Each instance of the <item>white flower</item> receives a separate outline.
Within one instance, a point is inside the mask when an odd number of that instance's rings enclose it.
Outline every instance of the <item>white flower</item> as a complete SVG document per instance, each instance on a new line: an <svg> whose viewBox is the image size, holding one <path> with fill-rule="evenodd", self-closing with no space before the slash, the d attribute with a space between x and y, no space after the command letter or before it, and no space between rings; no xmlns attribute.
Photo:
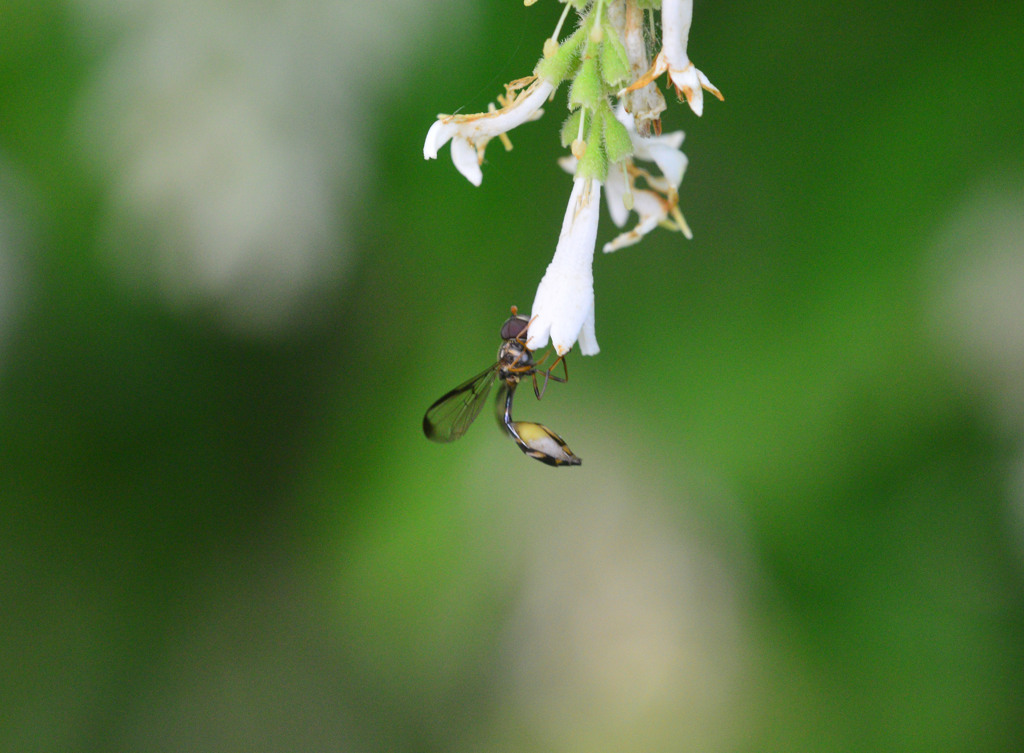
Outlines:
<svg viewBox="0 0 1024 753"><path fill-rule="evenodd" d="M635 153L621 164L610 167L606 190L606 199L610 216L617 227L623 227L631 208L639 217L638 224L633 229L622 234L602 247L605 254L636 243L657 226L666 225L681 232L689 239L692 235L678 207L678 192L688 161L681 148L685 133L677 131L659 135L641 136L636 131L633 118L621 106L615 114L629 132ZM661 175L653 175L635 166L634 159L652 162L661 170ZM646 180L648 189L638 189L635 185L636 178L641 176ZM627 196L631 203L627 207Z"/></svg>
<svg viewBox="0 0 1024 753"><path fill-rule="evenodd" d="M548 342L549 336L557 353L564 356L578 340L582 355L595 355L600 351L595 337L594 298L592 265L598 224L601 183L595 179L575 178L565 217L554 256L538 287L533 304L528 344L531 349L543 348Z"/></svg>
<svg viewBox="0 0 1024 753"><path fill-rule="evenodd" d="M659 226L668 226L672 229L681 231L687 238L692 238L692 233L679 211L676 195L668 196L652 190L632 188L633 209L640 219L635 227L621 234L603 246L603 253L609 253L633 245L641 241L644 236ZM612 201L612 181L610 176L608 185L609 205Z"/></svg>
<svg viewBox="0 0 1024 753"><path fill-rule="evenodd" d="M703 109L703 90L707 90L722 101L723 95L690 60L687 54L688 36L692 19L692 0L662 0L662 49L657 56L653 66L645 75L621 92L619 96L645 86L667 71L670 79L680 97L685 96L693 112L700 117Z"/></svg>
<svg viewBox="0 0 1024 753"><path fill-rule="evenodd" d="M554 91L555 85L544 79L534 79L532 83L498 110L465 115L440 115L428 131L423 151L425 159L434 159L442 146L452 139L452 159L457 169L476 187L482 183L481 165L487 143L493 138L500 137L510 130L521 124L539 117L542 113L541 107ZM513 82L512 87L521 82Z"/></svg>

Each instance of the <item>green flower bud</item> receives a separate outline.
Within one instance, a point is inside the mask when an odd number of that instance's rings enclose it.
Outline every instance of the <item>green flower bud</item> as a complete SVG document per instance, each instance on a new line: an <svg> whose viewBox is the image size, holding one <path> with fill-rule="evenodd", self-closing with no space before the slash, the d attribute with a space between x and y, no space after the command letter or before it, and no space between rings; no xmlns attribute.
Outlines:
<svg viewBox="0 0 1024 753"><path fill-rule="evenodd" d="M608 114L602 119L603 129L603 141L609 163L613 165L633 153L633 146L628 130L611 112L609 107Z"/></svg>
<svg viewBox="0 0 1024 753"><path fill-rule="evenodd" d="M577 167L576 176L586 178L593 178L604 183L607 177L608 169L608 160L602 136L605 118L602 110L593 113L593 119L586 137L586 149Z"/></svg>
<svg viewBox="0 0 1024 753"><path fill-rule="evenodd" d="M595 110L605 95L605 89L599 73L597 58L588 55L583 60L570 89L569 96L569 103L571 107L584 106Z"/></svg>
<svg viewBox="0 0 1024 753"><path fill-rule="evenodd" d="M605 29L604 40L600 49L600 62L602 77L605 83L614 88L619 84L628 80L631 76L631 71L626 51L619 36L606 18L602 25Z"/></svg>

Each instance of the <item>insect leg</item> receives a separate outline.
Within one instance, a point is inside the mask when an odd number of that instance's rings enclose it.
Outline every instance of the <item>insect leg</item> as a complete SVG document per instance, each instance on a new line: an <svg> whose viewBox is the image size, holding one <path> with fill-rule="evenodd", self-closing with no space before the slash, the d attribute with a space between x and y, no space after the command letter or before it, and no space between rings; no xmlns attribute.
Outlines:
<svg viewBox="0 0 1024 753"><path fill-rule="evenodd" d="M564 383L568 382L567 361L564 353L546 370L543 371L544 379L543 385L538 391L536 372L533 376L534 391L538 399L542 398L547 386L549 379L557 382ZM563 366L564 377L557 376L551 373L557 366L560 361ZM538 364L542 363L547 357L550 351L544 354L544 356Z"/></svg>

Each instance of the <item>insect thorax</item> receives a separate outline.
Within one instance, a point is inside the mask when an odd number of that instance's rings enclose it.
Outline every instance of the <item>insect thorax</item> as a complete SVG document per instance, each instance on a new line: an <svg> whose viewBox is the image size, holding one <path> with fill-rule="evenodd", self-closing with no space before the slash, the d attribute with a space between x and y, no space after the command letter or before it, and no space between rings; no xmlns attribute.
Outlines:
<svg viewBox="0 0 1024 753"><path fill-rule="evenodd" d="M527 348L524 343L511 338L502 344L498 351L499 377L506 379L518 379L532 372L533 362L532 351Z"/></svg>

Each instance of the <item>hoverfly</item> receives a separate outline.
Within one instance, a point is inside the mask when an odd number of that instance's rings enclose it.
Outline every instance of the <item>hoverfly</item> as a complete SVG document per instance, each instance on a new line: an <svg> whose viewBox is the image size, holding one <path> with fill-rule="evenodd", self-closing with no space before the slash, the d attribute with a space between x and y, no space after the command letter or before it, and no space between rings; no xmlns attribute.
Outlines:
<svg viewBox="0 0 1024 753"><path fill-rule="evenodd" d="M529 319L517 314L517 308L513 306L509 317L502 326L500 333L503 342L499 349L495 364L442 396L427 411L423 420L423 429L427 438L433 441L445 443L461 438L479 414L495 380L500 378L502 382L497 398L497 414L499 423L525 454L552 466L578 465L582 462L556 433L541 424L513 420L511 414L513 395L520 381L528 377L532 378L535 395L541 399L549 379L564 383L569 378L564 357L560 357L549 369L541 373L526 340ZM563 366L564 377L557 376L551 372L560 361ZM544 376L543 386L538 386L538 372Z"/></svg>

